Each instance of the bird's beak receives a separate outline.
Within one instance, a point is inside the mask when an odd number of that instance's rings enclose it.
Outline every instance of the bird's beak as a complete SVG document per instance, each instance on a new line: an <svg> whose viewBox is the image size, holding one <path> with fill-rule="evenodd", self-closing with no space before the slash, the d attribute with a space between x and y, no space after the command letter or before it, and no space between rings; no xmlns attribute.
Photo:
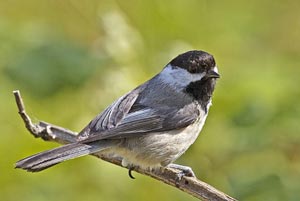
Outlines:
<svg viewBox="0 0 300 201"><path fill-rule="evenodd" d="M220 78L220 75L216 72L217 71L211 70L210 71L209 70L205 76L209 78Z"/></svg>

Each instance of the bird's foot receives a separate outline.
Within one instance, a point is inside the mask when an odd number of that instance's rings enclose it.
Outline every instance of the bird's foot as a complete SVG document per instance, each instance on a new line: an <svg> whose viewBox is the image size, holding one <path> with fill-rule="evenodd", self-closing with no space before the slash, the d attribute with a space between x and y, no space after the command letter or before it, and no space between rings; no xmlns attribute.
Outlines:
<svg viewBox="0 0 300 201"><path fill-rule="evenodd" d="M195 175L192 169L193 168L189 168L191 167L175 164L170 164L166 167L171 168L181 171L178 174L177 172L177 176L176 180L177 182L181 180L183 176L190 177L195 177Z"/></svg>

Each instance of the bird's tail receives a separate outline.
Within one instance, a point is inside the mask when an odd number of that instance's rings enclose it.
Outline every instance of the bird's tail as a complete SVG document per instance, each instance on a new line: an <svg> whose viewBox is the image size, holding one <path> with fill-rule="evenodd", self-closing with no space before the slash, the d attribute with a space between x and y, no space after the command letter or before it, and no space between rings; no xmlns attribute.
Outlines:
<svg viewBox="0 0 300 201"><path fill-rule="evenodd" d="M53 149L36 154L23 159L17 162L15 167L20 168L26 170L30 172L37 172L46 169L59 163L68 160L83 156L101 151L110 147L117 143L115 142L117 141L106 141L105 140L101 141L93 142L85 144L78 143L74 143L66 145Z"/></svg>

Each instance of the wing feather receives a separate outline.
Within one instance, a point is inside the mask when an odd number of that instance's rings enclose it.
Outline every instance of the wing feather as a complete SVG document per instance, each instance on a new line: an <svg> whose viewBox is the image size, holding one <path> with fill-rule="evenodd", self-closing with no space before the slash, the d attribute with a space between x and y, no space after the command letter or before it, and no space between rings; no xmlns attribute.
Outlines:
<svg viewBox="0 0 300 201"><path fill-rule="evenodd" d="M149 105L145 105L139 98L139 93L142 89L138 88L123 96L115 102L95 118L90 123L80 134L81 138L79 136L80 142L85 143L105 139L115 139L126 138L141 135L146 135L150 133L173 130L183 128L196 121L199 115L197 108L197 104L190 102L190 104L185 104L180 108L177 106L169 106L161 105L154 108ZM172 102L172 96L169 101Z"/></svg>

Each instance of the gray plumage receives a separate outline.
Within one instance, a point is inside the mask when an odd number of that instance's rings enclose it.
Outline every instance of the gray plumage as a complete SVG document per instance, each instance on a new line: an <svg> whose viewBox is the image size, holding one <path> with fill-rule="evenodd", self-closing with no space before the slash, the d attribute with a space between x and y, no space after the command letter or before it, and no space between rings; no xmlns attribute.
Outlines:
<svg viewBox="0 0 300 201"><path fill-rule="evenodd" d="M28 171L34 172L42 170L64 161L93 153L100 152L104 154L114 154L123 157L123 166L132 166L137 165L146 168L150 168L160 166L165 166L177 159L196 139L205 121L210 104L212 94L217 76L217 74L213 75L215 64L209 66L212 56L207 53L200 51L193 51L183 54L186 60L184 64L187 68L190 61L196 69L194 73L175 65L181 60L175 61L171 61L176 64L166 66L160 74L121 97L91 121L78 135L78 142L40 153L21 160L17 162L16 167L24 169ZM192 61L202 61L201 65L194 65ZM207 62L203 58L208 58ZM191 78L187 77L191 73ZM200 97L198 93L203 93Z"/></svg>
<svg viewBox="0 0 300 201"><path fill-rule="evenodd" d="M16 168L22 168L26 170L31 172L35 172L43 170L64 161L90 154L101 151L102 150L108 147L115 145L120 142L116 141L96 141L98 142L86 143L87 144L76 143L65 145L54 149L39 153L21 160L16 163Z"/></svg>

